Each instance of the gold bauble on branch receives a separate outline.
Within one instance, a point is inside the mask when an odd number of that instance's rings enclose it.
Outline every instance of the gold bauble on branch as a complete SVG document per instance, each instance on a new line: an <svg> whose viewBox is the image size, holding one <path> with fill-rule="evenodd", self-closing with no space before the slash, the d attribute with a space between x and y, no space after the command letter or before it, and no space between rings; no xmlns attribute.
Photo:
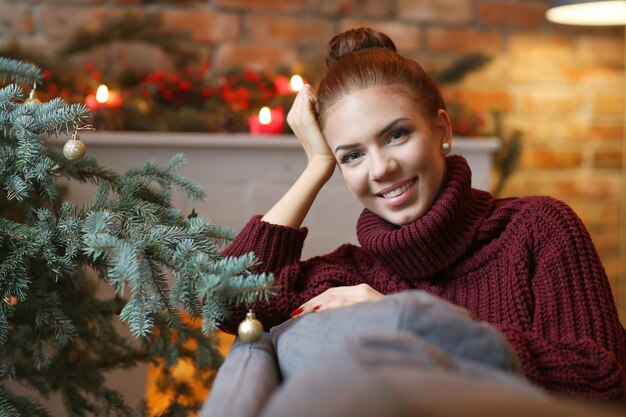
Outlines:
<svg viewBox="0 0 626 417"><path fill-rule="evenodd" d="M75 131L69 140L65 144L63 148L63 153L66 158L71 161L76 161L81 159L85 155L86 151L86 146L80 139L77 133Z"/></svg>
<svg viewBox="0 0 626 417"><path fill-rule="evenodd" d="M263 326L261 322L256 319L255 315L251 309L247 314L245 319L241 322L238 328L238 335L241 340L248 343L253 343L259 341L263 333Z"/></svg>
<svg viewBox="0 0 626 417"><path fill-rule="evenodd" d="M37 97L35 93L35 89L31 89L29 96L24 102L24 104L41 104L41 102Z"/></svg>

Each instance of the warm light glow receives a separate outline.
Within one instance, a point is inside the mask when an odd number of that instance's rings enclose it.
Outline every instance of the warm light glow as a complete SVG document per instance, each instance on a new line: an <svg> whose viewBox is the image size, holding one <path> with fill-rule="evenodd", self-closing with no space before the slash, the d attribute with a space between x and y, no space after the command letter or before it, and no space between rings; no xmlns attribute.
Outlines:
<svg viewBox="0 0 626 417"><path fill-rule="evenodd" d="M301 90L304 84L304 82L301 76L297 75L293 75L291 78L290 82L290 86L293 91L297 92Z"/></svg>
<svg viewBox="0 0 626 417"><path fill-rule="evenodd" d="M594 1L554 7L550 9L546 12L546 18L550 21L556 23L578 25L621 25L626 24L626 1L620 0L614 0L612 1Z"/></svg>
<svg viewBox="0 0 626 417"><path fill-rule="evenodd" d="M259 113L259 123L264 125L268 125L271 123L272 119L271 111L269 107L262 107Z"/></svg>
<svg viewBox="0 0 626 417"><path fill-rule="evenodd" d="M106 103L109 97L109 93L108 89L106 85L103 84L98 87L96 94L96 101L99 103Z"/></svg>

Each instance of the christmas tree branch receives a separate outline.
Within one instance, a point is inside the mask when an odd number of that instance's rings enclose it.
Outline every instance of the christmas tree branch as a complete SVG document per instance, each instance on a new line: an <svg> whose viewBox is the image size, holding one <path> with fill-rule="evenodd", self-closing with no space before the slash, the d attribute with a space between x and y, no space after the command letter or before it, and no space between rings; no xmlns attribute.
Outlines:
<svg viewBox="0 0 626 417"><path fill-rule="evenodd" d="M32 64L26 63L8 58L0 57L0 76L2 80L17 83L40 83L43 79L43 77L41 69Z"/></svg>

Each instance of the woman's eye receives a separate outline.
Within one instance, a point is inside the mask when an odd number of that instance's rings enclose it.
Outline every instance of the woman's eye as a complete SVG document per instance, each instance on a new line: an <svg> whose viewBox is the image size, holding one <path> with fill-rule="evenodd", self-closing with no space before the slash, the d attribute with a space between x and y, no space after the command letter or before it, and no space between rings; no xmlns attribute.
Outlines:
<svg viewBox="0 0 626 417"><path fill-rule="evenodd" d="M399 140L405 137L408 133L408 129L399 129L392 132L389 137L389 142L391 142Z"/></svg>
<svg viewBox="0 0 626 417"><path fill-rule="evenodd" d="M356 160L361 157L362 153L360 152L353 151L348 153L341 158L341 163L345 163L350 162Z"/></svg>

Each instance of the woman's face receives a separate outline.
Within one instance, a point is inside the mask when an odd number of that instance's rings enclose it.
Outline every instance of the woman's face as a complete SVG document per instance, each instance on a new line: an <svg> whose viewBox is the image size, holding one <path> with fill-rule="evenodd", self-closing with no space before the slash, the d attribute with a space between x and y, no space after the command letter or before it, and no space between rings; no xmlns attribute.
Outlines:
<svg viewBox="0 0 626 417"><path fill-rule="evenodd" d="M363 206L393 224L405 225L423 216L433 204L439 192L445 173L444 151L441 146L451 141L451 129L448 114L441 109L436 120L430 122L423 116L416 103L407 96L390 88L374 87L350 93L328 110L323 133L338 163L347 186Z"/></svg>

